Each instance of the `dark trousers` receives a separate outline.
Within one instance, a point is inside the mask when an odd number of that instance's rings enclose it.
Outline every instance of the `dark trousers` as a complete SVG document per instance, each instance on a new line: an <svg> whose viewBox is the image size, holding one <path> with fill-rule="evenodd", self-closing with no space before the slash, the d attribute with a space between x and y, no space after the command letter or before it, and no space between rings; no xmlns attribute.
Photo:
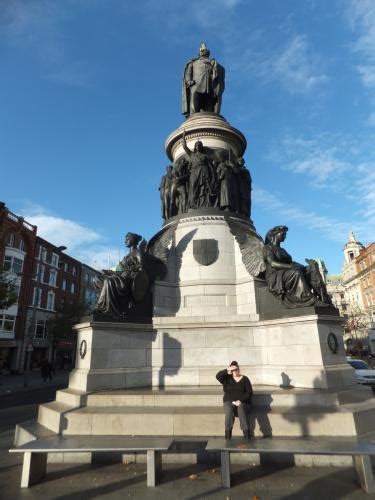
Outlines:
<svg viewBox="0 0 375 500"><path fill-rule="evenodd" d="M240 421L240 426L243 431L248 429L247 413L249 412L250 405L246 404L240 404L238 407L234 405L229 401L224 401L225 423L225 429L232 429L234 421L235 416L238 416Z"/></svg>

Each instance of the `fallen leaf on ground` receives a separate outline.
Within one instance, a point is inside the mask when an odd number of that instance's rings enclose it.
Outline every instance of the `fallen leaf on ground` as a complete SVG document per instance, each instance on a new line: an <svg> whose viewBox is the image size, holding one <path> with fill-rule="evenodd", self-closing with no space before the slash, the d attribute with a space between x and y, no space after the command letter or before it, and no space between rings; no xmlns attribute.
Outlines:
<svg viewBox="0 0 375 500"><path fill-rule="evenodd" d="M214 468L209 471L209 472L213 474L216 473L217 473L218 469L216 468Z"/></svg>
<svg viewBox="0 0 375 500"><path fill-rule="evenodd" d="M192 474L187 477L191 480L195 480L198 479L198 475L196 474Z"/></svg>

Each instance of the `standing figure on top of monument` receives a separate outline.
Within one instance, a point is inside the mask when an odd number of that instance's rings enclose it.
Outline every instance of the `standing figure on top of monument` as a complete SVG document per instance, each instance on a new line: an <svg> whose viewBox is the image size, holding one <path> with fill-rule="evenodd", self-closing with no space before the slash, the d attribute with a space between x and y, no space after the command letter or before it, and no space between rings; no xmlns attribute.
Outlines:
<svg viewBox="0 0 375 500"><path fill-rule="evenodd" d="M276 226L267 232L263 252L266 268L265 278L268 285L269 291L285 304L289 308L303 307L315 305L324 306L331 305L324 301L324 297L318 297L312 292L311 274L308 274L305 266L293 261L287 251L279 245L285 240L288 229L286 226ZM318 278L314 276L313 279Z"/></svg>
<svg viewBox="0 0 375 500"><path fill-rule="evenodd" d="M172 183L172 174L173 166L169 164L166 168L166 175L162 176L160 185L159 189L162 206L162 217L166 220L169 218L170 206L171 189Z"/></svg>
<svg viewBox="0 0 375 500"><path fill-rule="evenodd" d="M245 166L245 161L241 156L237 161L234 167L234 171L236 175L236 181L234 184L236 191L237 209L236 211L242 215L248 218L250 217L251 209L251 199L252 179L249 170Z"/></svg>
<svg viewBox="0 0 375 500"><path fill-rule="evenodd" d="M214 185L215 179L213 169L208 156L204 151L203 144L201 141L195 141L194 150L192 151L188 148L185 137L185 130L183 130L182 145L189 159L189 176L188 199L188 208L198 209L211 206L212 193L211 189Z"/></svg>
<svg viewBox="0 0 375 500"><path fill-rule="evenodd" d="M215 59L209 59L210 51L203 42L199 49L199 57L193 59L186 64L184 71L182 89L182 113L186 116L202 111L206 111L220 113L221 105L221 100L225 85L225 70Z"/></svg>
<svg viewBox="0 0 375 500"><path fill-rule="evenodd" d="M220 209L225 210L235 211L235 195L233 188L233 166L230 160L230 151L229 154L229 158L219 163L217 167L217 172L218 178L220 182L219 205Z"/></svg>
<svg viewBox="0 0 375 500"><path fill-rule="evenodd" d="M180 159L174 165L171 185L170 206L170 216L183 213L186 211L187 199L187 184L189 176L188 171L189 162L184 158Z"/></svg>

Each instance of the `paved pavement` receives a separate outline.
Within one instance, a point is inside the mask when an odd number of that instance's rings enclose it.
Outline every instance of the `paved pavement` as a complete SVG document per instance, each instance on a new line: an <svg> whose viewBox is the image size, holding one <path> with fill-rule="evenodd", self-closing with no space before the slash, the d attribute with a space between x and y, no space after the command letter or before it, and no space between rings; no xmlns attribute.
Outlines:
<svg viewBox="0 0 375 500"><path fill-rule="evenodd" d="M7 374L2 376L0 380L0 399L2 395L7 395L24 392L33 391L36 389L42 389L48 387L58 387L67 386L69 376L69 372L65 370L56 371L51 380L44 382L41 376L40 370L30 372L30 373L27 379L27 388L24 384L26 376L17 374L18 375Z"/></svg>

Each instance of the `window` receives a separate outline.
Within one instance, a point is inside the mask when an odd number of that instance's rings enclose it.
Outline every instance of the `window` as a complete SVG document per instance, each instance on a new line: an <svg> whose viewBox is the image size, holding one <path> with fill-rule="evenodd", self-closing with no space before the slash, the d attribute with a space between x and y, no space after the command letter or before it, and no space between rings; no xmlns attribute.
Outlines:
<svg viewBox="0 0 375 500"><path fill-rule="evenodd" d="M4 331L11 332L15 331L14 330L15 322L16 317L12 315L0 315L0 329Z"/></svg>
<svg viewBox="0 0 375 500"><path fill-rule="evenodd" d="M13 247L14 245L15 237L14 233L9 233L6 243L6 246Z"/></svg>
<svg viewBox="0 0 375 500"><path fill-rule="evenodd" d="M43 282L44 280L45 266L39 263L38 263L36 267L36 273L34 279L39 283Z"/></svg>
<svg viewBox="0 0 375 500"><path fill-rule="evenodd" d="M67 280L64 278L62 281L62 288L63 290L67 290Z"/></svg>
<svg viewBox="0 0 375 500"><path fill-rule="evenodd" d="M49 279L49 283L47 283L51 286L56 286L56 283L57 271L53 269L50 269Z"/></svg>
<svg viewBox="0 0 375 500"><path fill-rule="evenodd" d="M54 307L55 293L51 291L49 291L47 295L47 309L50 310L54 310Z"/></svg>
<svg viewBox="0 0 375 500"><path fill-rule="evenodd" d="M33 294L33 298L32 305L35 307L40 307L41 303L41 301L42 289L40 288L34 287Z"/></svg>
<svg viewBox="0 0 375 500"><path fill-rule="evenodd" d="M51 261L51 265L55 266L53 267L58 267L59 257L57 254L53 253L52 256Z"/></svg>
<svg viewBox="0 0 375 500"><path fill-rule="evenodd" d="M342 293L340 293L340 297L343 301L344 297L344 294Z"/></svg>
<svg viewBox="0 0 375 500"><path fill-rule="evenodd" d="M71 292L72 294L75 293L75 284L73 281L71 284Z"/></svg>
<svg viewBox="0 0 375 500"><path fill-rule="evenodd" d="M47 260L47 250L44 248L42 248L42 259L45 263Z"/></svg>
<svg viewBox="0 0 375 500"><path fill-rule="evenodd" d="M354 260L354 252L349 252L349 258L350 260Z"/></svg>
<svg viewBox="0 0 375 500"><path fill-rule="evenodd" d="M25 244L23 239L21 238L19 242L19 250L24 251L25 251Z"/></svg>
<svg viewBox="0 0 375 500"><path fill-rule="evenodd" d="M76 267L74 266L72 266L72 273L74 277L76 274Z"/></svg>
<svg viewBox="0 0 375 500"><path fill-rule="evenodd" d="M8 271L15 274L22 274L23 260L17 258L12 256L6 255L5 254L3 266L4 271Z"/></svg>
<svg viewBox="0 0 375 500"><path fill-rule="evenodd" d="M89 274L86 272L85 271L84 279L87 284L89 281Z"/></svg>
<svg viewBox="0 0 375 500"><path fill-rule="evenodd" d="M47 328L47 324L46 320L39 320L37 321L36 322L34 332L34 338L46 339L48 331Z"/></svg>
<svg viewBox="0 0 375 500"><path fill-rule="evenodd" d="M64 271L67 272L68 272L68 264L66 263L64 263L63 268Z"/></svg>

